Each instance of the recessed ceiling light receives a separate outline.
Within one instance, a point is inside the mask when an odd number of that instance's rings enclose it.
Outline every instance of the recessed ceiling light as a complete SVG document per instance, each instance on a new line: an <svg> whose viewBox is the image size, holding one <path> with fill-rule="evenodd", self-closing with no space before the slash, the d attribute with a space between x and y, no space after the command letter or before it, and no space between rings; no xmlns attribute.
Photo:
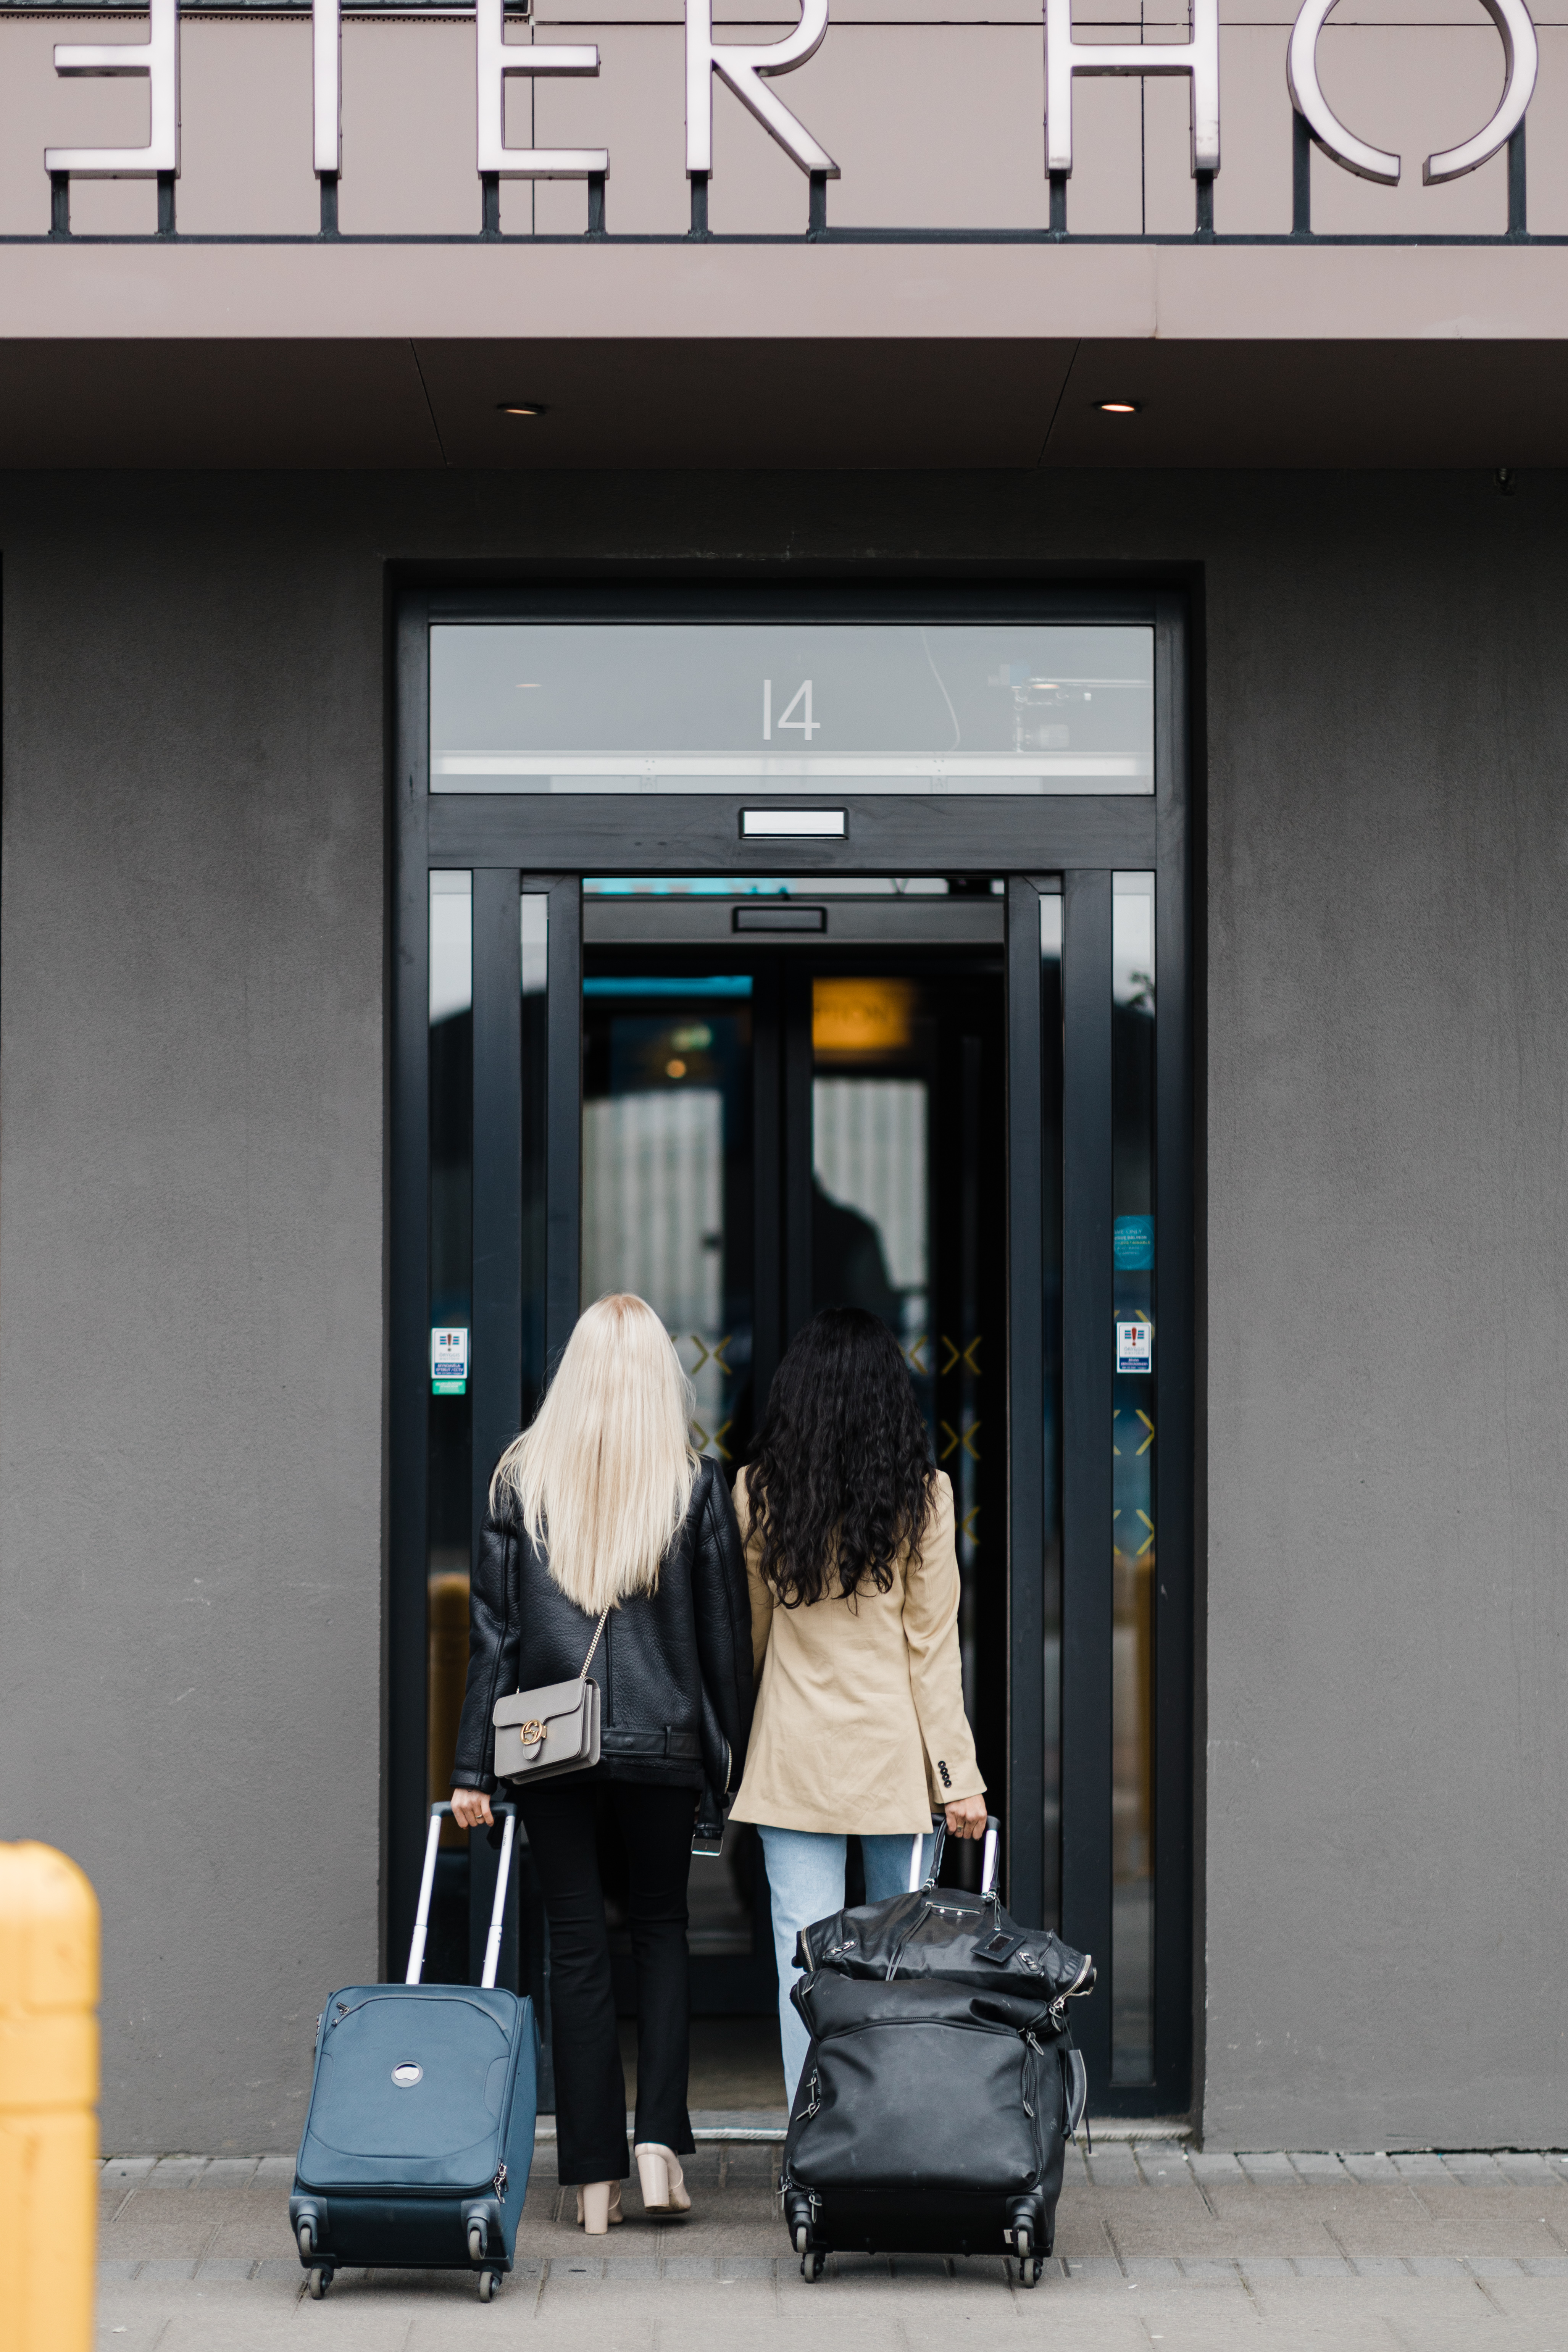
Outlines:
<svg viewBox="0 0 1568 2352"><path fill-rule="evenodd" d="M511 402L498 404L499 412L511 416L540 417L548 413L543 403Z"/></svg>
<svg viewBox="0 0 1568 2352"><path fill-rule="evenodd" d="M1140 401L1130 400L1102 400L1094 404L1100 413L1117 415L1127 415L1140 413L1143 404Z"/></svg>

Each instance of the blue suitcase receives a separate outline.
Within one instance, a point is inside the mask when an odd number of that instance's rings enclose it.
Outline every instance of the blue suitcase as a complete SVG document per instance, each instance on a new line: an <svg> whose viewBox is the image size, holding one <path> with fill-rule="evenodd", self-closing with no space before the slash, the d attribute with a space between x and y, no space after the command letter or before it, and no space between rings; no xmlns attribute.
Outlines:
<svg viewBox="0 0 1568 2352"><path fill-rule="evenodd" d="M346 1987L332 1995L319 2024L312 2087L289 2205L289 2219L312 2298L321 2299L338 2265L466 2269L477 2273L480 2301L490 2301L499 2278L510 2270L532 2157L537 2112L538 2034L531 2001L494 1985L515 1828L515 1808L496 1805L502 1843L481 1987L421 1983L440 1822L451 1807L433 1806L406 1983Z"/></svg>

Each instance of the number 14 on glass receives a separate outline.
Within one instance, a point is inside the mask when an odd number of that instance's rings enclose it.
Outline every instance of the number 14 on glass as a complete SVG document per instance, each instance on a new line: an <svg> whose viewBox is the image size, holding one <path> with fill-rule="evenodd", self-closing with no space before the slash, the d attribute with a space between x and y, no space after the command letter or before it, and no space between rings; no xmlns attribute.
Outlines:
<svg viewBox="0 0 1568 2352"><path fill-rule="evenodd" d="M773 682L771 678L763 680L763 740L771 740L775 729L781 732L786 730L801 731L808 743L822 723L815 720L813 710L813 682L809 677L800 685L777 719L773 717ZM794 715L798 709L803 714L798 717Z"/></svg>

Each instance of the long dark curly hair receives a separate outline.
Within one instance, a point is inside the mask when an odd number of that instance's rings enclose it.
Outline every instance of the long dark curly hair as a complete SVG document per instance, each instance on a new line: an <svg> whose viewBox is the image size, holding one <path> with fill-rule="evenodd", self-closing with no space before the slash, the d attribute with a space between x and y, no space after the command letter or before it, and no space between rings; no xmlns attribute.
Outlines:
<svg viewBox="0 0 1568 2352"><path fill-rule="evenodd" d="M918 1547L931 1507L935 1477L924 1426L899 1346L887 1324L859 1307L833 1307L816 1314L788 1347L773 1381L755 1456L745 1474L752 1528L762 1530L760 1573L786 1608L810 1604L829 1594L849 1600L868 1585L885 1593L892 1584L894 1561L904 1546Z"/></svg>

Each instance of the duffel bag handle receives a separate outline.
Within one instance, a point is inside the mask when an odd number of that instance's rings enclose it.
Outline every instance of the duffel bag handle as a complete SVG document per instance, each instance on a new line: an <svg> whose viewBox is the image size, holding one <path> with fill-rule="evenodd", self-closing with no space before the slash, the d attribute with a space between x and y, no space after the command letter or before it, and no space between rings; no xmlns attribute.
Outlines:
<svg viewBox="0 0 1568 2352"><path fill-rule="evenodd" d="M925 1839L924 1833L915 1833L912 1839L908 1892L928 1891L935 1885L940 1867L946 1832L944 1815L932 1815L932 1854L929 1871L922 1879L921 1866Z"/></svg>
<svg viewBox="0 0 1568 2352"><path fill-rule="evenodd" d="M922 1882L921 1871L924 1835L917 1833L912 1840L909 1891L931 1891L937 1884L946 1840L945 1814L932 1816L932 1848L931 1863ZM1000 1819L987 1814L982 1872L982 1895L987 1897L995 1895L999 1858Z"/></svg>
<svg viewBox="0 0 1568 2352"><path fill-rule="evenodd" d="M440 1801L432 1805L418 1903L405 1982L414 1986L422 1980L437 1857L442 1823L452 1809L449 1801ZM509 1886L516 1817L515 1805L492 1801L492 1813L502 1822L502 1841L481 1979L482 1990L495 1988L505 1904Z"/></svg>

